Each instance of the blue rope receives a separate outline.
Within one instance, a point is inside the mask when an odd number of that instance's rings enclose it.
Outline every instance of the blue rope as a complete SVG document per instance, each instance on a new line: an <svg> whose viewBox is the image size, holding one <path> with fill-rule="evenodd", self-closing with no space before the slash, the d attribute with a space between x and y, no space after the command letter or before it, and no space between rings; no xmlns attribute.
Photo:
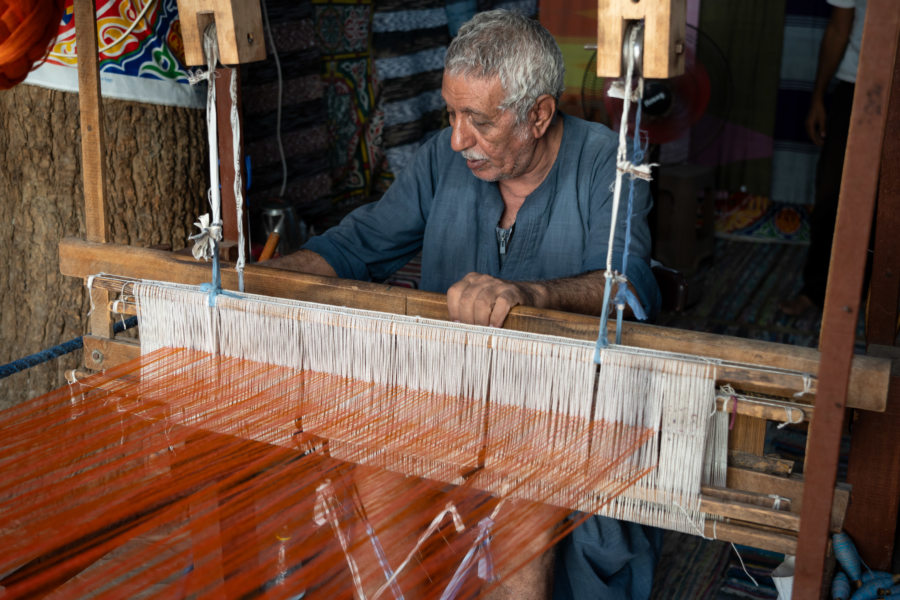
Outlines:
<svg viewBox="0 0 900 600"><path fill-rule="evenodd" d="M618 283L615 301L617 309L616 343L621 344L622 323L625 304L630 306L635 317L640 320L645 320L647 317L642 305L638 299L628 286L627 280ZM629 191L627 204L625 241L621 273L624 277L627 272L633 215L635 187L635 177L631 176L629 183ZM644 158L644 148L640 142L640 126L642 110L642 102L638 101L636 109L635 130L633 141L632 164L637 165L642 163Z"/></svg>
<svg viewBox="0 0 900 600"><path fill-rule="evenodd" d="M0 379L2 379L16 373L82 348L83 346L83 336L69 340L58 345L9 363L0 367ZM131 317L123 321L116 322L114 328L115 334L137 325L137 317Z"/></svg>

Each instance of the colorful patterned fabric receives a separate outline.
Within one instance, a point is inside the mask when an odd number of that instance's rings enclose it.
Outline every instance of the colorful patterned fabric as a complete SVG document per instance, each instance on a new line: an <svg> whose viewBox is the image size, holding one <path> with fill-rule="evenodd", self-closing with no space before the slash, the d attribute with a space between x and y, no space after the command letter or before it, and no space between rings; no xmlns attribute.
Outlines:
<svg viewBox="0 0 900 600"><path fill-rule="evenodd" d="M327 127L331 138L330 163L333 180L333 201L338 205L357 204L369 199L376 189L384 158L381 146L383 119L376 107L369 42L373 7L373 0L355 0L345 1L313 0L316 39L322 62L322 73L327 111ZM338 209L337 213L345 213L345 209Z"/></svg>
<svg viewBox="0 0 900 600"><path fill-rule="evenodd" d="M719 237L760 241L808 244L810 237L810 221L811 205L806 205L774 201L768 197L736 192L716 201L716 235Z"/></svg>
<svg viewBox="0 0 900 600"><path fill-rule="evenodd" d="M396 173L408 163L418 147L426 138L446 125L443 112L444 104L440 94L444 55L451 39L444 0L417 0L413 2L398 0L381 0L377 5L373 21L373 49L375 57L375 72L381 92L380 100L385 113L384 146L391 169Z"/></svg>
<svg viewBox="0 0 900 600"><path fill-rule="evenodd" d="M110 2L96 0L102 96L106 97L168 105L202 107L205 101L205 86L192 87L188 82L176 0L114 0ZM56 42L51 50L46 63L30 74L25 83L67 91L78 91L77 54L72 0L68 0Z"/></svg>

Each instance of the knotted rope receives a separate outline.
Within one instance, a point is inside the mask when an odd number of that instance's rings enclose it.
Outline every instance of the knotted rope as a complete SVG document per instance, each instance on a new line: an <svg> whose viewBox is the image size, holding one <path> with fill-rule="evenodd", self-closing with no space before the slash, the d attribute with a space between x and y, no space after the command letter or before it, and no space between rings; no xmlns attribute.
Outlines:
<svg viewBox="0 0 900 600"><path fill-rule="evenodd" d="M189 81L193 86L201 81L207 81L207 117L210 175L210 187L208 193L208 199L211 214L201 215L195 225L201 230L188 238L195 242L191 252L196 259L212 260L212 281L209 285L210 296L209 301L211 307L215 304L215 296L222 291L218 247L223 238L222 234L221 199L219 171L218 138L216 111L216 88L215 83L218 54L215 24L211 24L204 33L203 44L207 67L205 72L198 70L189 76ZM236 265L239 281L239 290L244 291L243 272L246 260L244 248L242 180L240 173L240 128L237 110L237 70L231 69L230 98L231 102L230 121L232 132L233 161L234 171L234 190L238 230L238 259Z"/></svg>
<svg viewBox="0 0 900 600"><path fill-rule="evenodd" d="M630 306L636 318L644 320L647 316L639 300L628 286L627 273L628 249L631 242L631 225L633 210L635 178L650 180L650 165L639 164L643 157L643 150L640 144L639 135L643 81L642 76L638 75L636 85L632 86L635 75L635 53L626 52L627 62L623 101L622 117L619 126L619 140L616 161L617 166L613 195L610 232L609 236L600 329L596 346L595 361L599 364L601 350L609 345L607 334L607 326L613 282L617 287L615 302L617 310L616 343L621 343L621 333L624 310L626 304ZM613 265L615 236L622 191L622 179L625 174L629 174L629 191L627 204L625 245L621 272L615 271ZM632 162L628 160L627 143L628 117L633 99L637 100ZM628 42L630 48L635 46L640 28L631 27Z"/></svg>

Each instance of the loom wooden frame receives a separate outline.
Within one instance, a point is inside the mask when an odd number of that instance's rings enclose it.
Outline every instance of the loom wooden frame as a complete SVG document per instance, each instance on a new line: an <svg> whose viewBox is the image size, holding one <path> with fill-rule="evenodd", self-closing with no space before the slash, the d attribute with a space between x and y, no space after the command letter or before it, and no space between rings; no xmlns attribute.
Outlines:
<svg viewBox="0 0 900 600"><path fill-rule="evenodd" d="M852 356L852 332L848 333L848 322L856 323L861 277L844 283L831 278L822 335L821 351L632 323L627 324L622 337L625 344L738 360L753 364L791 365L801 372L820 373L819 383L829 385L818 393L815 421L810 434L811 459L823 476L807 482L729 467L728 490L703 490L707 506L729 519L717 526L718 538L788 553L796 553L798 529L802 555L798 558L797 598L819 596L828 529L839 528L849 498L846 489L840 489L833 495L837 457L836 447L844 406L884 412L889 396L895 404L898 385L890 376L890 360ZM80 49L79 74L86 240L66 239L59 244L61 273L83 279L103 271L126 277L170 280L188 284L208 281L208 267L171 253L110 244L106 210L106 175L104 171L100 94L92 0L75 0L76 39ZM438 294L283 272L257 265L248 265L245 273L246 289L250 292L446 319L446 298ZM846 178L835 241L837 260L851 270L859 266L859 250L864 251L867 230L860 222L870 219L880 155L885 113L860 116L865 110L858 92L850 143L870 165L848 161L844 169L857 168L854 191ZM877 98L887 107L897 45L898 22L890 0L871 0L868 11L858 86L882 87ZM516 306L505 327L589 339L595 337L599 320L590 317ZM89 320L90 335L85 337L85 366L104 369L135 354L135 343L113 337L113 313L108 310L94 310ZM761 454L760 420L746 413L738 419L739 439L730 441L730 447ZM799 523L771 510L758 511L772 492L791 499L791 514L803 513ZM95 307L108 307L116 292L108 287L96 286L89 291ZM788 394L791 390L764 380L760 389L745 381L744 389ZM845 198L849 194L864 200L864 208L853 215ZM223 272L223 286L237 289L232 271ZM900 97L890 96L891 114L897 114ZM878 148L863 149L864 140L879 139ZM896 204L897 184L887 190ZM227 177L231 161L223 161L222 169ZM891 506L896 514L896 484ZM877 37L881 45L866 42ZM669 0L675 7L684 0Z"/></svg>

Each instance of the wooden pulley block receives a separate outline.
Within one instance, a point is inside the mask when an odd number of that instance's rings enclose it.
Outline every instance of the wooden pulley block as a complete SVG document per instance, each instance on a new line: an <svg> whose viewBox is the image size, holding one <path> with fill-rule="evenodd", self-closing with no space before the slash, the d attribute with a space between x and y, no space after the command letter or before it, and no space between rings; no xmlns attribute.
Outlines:
<svg viewBox="0 0 900 600"><path fill-rule="evenodd" d="M264 60L266 56L264 31L259 0L178 0L178 6L182 35L185 47L185 60L189 66L205 65L203 46L203 34L207 27L214 22L216 26L219 56L222 63L228 65Z"/></svg>
<svg viewBox="0 0 900 600"><path fill-rule="evenodd" d="M644 28L640 70L645 79L662 79L674 77L684 73L686 14L686 0L598 0L597 76L618 78L624 75L622 67L623 47L626 28L630 22L643 21Z"/></svg>

